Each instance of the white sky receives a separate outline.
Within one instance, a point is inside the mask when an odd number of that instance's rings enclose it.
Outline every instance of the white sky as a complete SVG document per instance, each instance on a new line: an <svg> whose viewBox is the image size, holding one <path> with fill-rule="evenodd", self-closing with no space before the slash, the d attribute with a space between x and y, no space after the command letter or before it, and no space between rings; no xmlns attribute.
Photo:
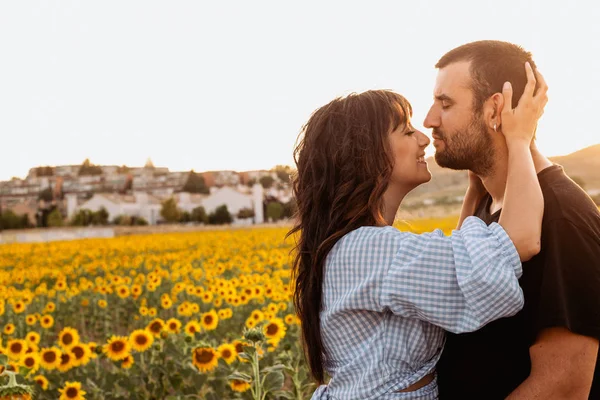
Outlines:
<svg viewBox="0 0 600 400"><path fill-rule="evenodd" d="M142 166L147 158L172 170L267 169L277 164L293 164L292 151L299 129L313 110L341 94L375 88L397 89L413 103L415 124L419 129L431 101L437 59L453 47L473 40L494 39L516 42L531 52L550 86L550 100L538 131L539 145L548 155L565 154L600 141L598 114L600 81L600 1L437 1L349 2L221 1L13 1L0 2L0 180L25 176L29 168L40 165L79 164L88 156L93 163Z"/></svg>

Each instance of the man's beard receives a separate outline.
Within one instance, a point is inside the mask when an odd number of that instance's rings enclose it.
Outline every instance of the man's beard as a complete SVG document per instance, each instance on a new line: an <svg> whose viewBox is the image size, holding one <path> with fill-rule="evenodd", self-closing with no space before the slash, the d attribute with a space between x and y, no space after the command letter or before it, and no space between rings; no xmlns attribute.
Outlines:
<svg viewBox="0 0 600 400"><path fill-rule="evenodd" d="M435 128L432 130L434 135L441 138L444 142L442 150L435 153L435 160L439 166L456 170L470 170L480 176L487 176L492 172L494 152L493 143L483 119L475 115L471 121L465 129L461 129L450 135L445 134Z"/></svg>

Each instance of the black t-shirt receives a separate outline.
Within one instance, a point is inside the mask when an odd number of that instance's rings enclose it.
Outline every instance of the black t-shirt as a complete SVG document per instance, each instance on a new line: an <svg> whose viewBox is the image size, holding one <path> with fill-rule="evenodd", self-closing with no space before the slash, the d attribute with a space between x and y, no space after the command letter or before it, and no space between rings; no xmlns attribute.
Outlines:
<svg viewBox="0 0 600 400"><path fill-rule="evenodd" d="M523 265L523 274L520 280L525 299L524 308L514 316L492 322L476 332L458 335L448 333L447 342L437 369L441 399L503 399L513 391L529 376L531 365L529 350L541 329L558 326L565 327L575 333L600 338L600 213L590 197L565 174L561 166L553 165L540 172L538 177L543 194L545 207L542 227L541 252ZM498 221L501 212L489 214L491 198L488 194L480 204L475 215L489 224ZM597 361L590 399L600 399L600 369Z"/></svg>

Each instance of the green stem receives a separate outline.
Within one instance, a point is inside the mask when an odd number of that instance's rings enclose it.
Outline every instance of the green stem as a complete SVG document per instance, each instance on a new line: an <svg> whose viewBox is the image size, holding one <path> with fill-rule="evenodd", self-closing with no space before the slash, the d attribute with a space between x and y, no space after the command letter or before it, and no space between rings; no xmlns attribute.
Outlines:
<svg viewBox="0 0 600 400"><path fill-rule="evenodd" d="M294 373L292 377L292 378L295 388L297 400L303 400L302 397L302 386L301 388L302 383L300 382L298 378L299 362L296 362L296 365L294 369Z"/></svg>
<svg viewBox="0 0 600 400"><path fill-rule="evenodd" d="M8 375L9 377L9 381L7 385L4 386L7 387L14 387L18 385L16 379L16 373L12 371L5 369L1 375L0 373L0 376Z"/></svg>
<svg viewBox="0 0 600 400"><path fill-rule="evenodd" d="M255 349L253 357L253 363L254 375L256 391L256 399L258 400L262 400L261 386L260 377L260 372L259 365L258 352L255 344Z"/></svg>

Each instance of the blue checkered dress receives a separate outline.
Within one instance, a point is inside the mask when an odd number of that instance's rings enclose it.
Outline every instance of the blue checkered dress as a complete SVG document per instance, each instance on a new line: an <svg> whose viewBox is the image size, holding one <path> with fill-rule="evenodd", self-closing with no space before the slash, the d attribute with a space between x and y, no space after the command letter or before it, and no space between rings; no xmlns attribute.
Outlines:
<svg viewBox="0 0 600 400"><path fill-rule="evenodd" d="M501 226L494 222L489 226L476 217L468 217L460 230L455 230L451 236L445 236L440 230L422 234L402 232L393 227L361 227L347 234L336 243L326 259L321 318L321 329L324 346L325 369L331 378L328 384L320 386L313 395L314 399L438 399L437 380L416 391L402 393L398 392L433 372L444 346L445 330L457 333L473 331L496 319L513 315L523 307L524 299L518 280L522 273L521 263L515 247Z"/></svg>

